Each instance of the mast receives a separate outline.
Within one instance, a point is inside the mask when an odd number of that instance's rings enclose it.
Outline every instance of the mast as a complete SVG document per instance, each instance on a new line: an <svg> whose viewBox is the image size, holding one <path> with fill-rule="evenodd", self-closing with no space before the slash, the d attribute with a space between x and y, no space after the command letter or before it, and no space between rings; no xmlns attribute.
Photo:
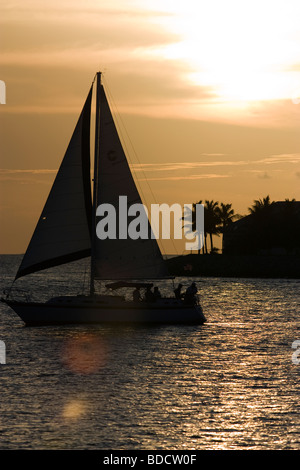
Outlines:
<svg viewBox="0 0 300 470"><path fill-rule="evenodd" d="M95 287L94 283L95 277L95 254L96 232L96 211L97 205L98 183L98 175L99 153L99 145L100 123L100 98L101 76L101 72L97 72L96 77L96 94L95 133L94 165L93 186L92 218L92 225L91 248L91 264L90 287L90 295L94 295L95 291Z"/></svg>

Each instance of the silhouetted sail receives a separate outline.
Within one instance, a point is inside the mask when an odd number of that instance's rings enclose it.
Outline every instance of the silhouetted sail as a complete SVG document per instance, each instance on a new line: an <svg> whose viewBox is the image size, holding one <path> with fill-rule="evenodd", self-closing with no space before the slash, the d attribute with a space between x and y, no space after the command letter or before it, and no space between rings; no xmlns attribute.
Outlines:
<svg viewBox="0 0 300 470"><path fill-rule="evenodd" d="M92 212L90 170L90 120L92 91L91 87L83 109L47 200L15 279L24 275L71 261L77 260L90 255L91 243L91 218Z"/></svg>
<svg viewBox="0 0 300 470"><path fill-rule="evenodd" d="M99 144L98 175L95 206L102 204L111 204L116 210L118 218L119 196L126 196L128 206L137 203L142 204L141 200L129 167L102 85L101 84L98 99L100 103ZM140 238L133 240L129 237L113 239L107 238L103 240L96 238L93 254L94 258L94 279L140 279L161 278L167 276L166 268L156 240L151 238L145 239ZM124 232L125 224L118 227L118 231ZM150 225L147 221L148 227L150 236ZM122 209L122 217L124 217L124 209ZM96 216L96 223L100 220Z"/></svg>

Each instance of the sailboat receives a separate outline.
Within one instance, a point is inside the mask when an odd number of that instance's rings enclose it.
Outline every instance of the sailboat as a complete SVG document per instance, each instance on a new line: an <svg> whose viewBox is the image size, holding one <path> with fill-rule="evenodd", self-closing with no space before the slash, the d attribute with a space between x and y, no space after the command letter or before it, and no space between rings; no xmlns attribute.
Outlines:
<svg viewBox="0 0 300 470"><path fill-rule="evenodd" d="M156 239L151 237L147 239L117 238L99 239L96 234L96 209L100 203L107 203L117 207L119 195L127 196L128 205L142 202L129 166L110 108L102 82L100 71L95 76L74 131L46 202L15 278L14 282L20 277L87 257L91 258L89 292L85 295L69 295L54 297L44 302L34 302L30 300L15 300L9 293L0 300L11 307L26 325L72 324L85 323L121 323L196 324L203 324L206 320L200 304L196 302L187 303L174 297L160 298L153 302L129 300L123 295L114 295L115 291L122 288L130 289L145 288L152 285L151 280L170 278ZM92 91L96 81L95 141L93 187L91 181L91 168L90 147ZM95 281L107 282L108 293L104 295L96 292Z"/></svg>

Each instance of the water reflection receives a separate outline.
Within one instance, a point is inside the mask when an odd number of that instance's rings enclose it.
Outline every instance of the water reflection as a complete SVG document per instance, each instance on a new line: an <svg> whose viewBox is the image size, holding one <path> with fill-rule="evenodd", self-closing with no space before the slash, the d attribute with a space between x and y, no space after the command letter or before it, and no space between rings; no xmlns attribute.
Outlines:
<svg viewBox="0 0 300 470"><path fill-rule="evenodd" d="M292 363L292 343L299 339L299 312L300 300L299 281L242 279L204 279L199 285L208 322L203 326L117 329L100 326L90 327L74 327L24 328L18 319L1 305L0 339L5 341L7 348L7 365L1 369L1 447L11 449L47 448L90 449L166 449L299 449L299 379L300 365ZM72 286L70 273L61 279ZM79 283L82 273L73 272ZM60 279L53 278L59 285Z"/></svg>
<svg viewBox="0 0 300 470"><path fill-rule="evenodd" d="M74 420L79 418L82 417L86 410L86 406L83 401L81 401L77 399L74 399L64 404L62 412L62 417L67 420Z"/></svg>
<svg viewBox="0 0 300 470"><path fill-rule="evenodd" d="M91 374L96 372L104 366L106 362L107 351L106 350L106 346L103 340L98 336L92 333L84 332L85 333L80 333L64 341L62 349L62 362L66 368L75 373L86 374Z"/></svg>

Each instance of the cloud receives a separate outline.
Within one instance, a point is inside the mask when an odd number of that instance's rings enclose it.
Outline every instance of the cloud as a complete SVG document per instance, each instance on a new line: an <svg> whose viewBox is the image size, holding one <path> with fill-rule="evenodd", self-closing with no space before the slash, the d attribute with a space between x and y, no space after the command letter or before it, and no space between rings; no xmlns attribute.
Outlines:
<svg viewBox="0 0 300 470"><path fill-rule="evenodd" d="M138 178L139 181L170 181L189 180L210 179L219 178L227 178L231 176L232 175L218 174L194 174L190 175L169 176L161 177Z"/></svg>
<svg viewBox="0 0 300 470"><path fill-rule="evenodd" d="M236 162L232 161L203 161L201 162L184 162L162 163L145 163L131 164L131 168L136 175L138 181L169 181L192 180L224 178L230 177L232 175L221 173L194 173L190 174L191 171L203 168L211 167L234 166L245 165L247 162L239 161ZM168 173L161 177L161 172ZM141 172L143 176L140 175Z"/></svg>
<svg viewBox="0 0 300 470"><path fill-rule="evenodd" d="M291 164L296 164L300 162L300 154L279 154L252 161L247 159L234 161L232 160L219 160L187 162L153 163L144 163L132 164L131 167L139 181L165 181L188 180L215 178L227 178L233 176L230 174L224 174L224 167L236 167L239 173L242 167L244 172L248 172L254 174L260 179L271 179L270 172L261 169L262 165L273 166ZM216 168L220 169L220 173L209 173L205 174L197 173L190 174L190 172L204 168ZM273 173L282 170L272 169ZM161 176L161 173L168 173L164 176ZM145 177L140 176L141 172Z"/></svg>
<svg viewBox="0 0 300 470"><path fill-rule="evenodd" d="M125 15L131 18L132 16L140 18L145 17L169 17L173 15L165 11L142 9L139 6L124 2L124 0L114 0L114 2L108 2L107 6L100 4L98 0L78 0L70 2L53 1L49 3L38 0L27 0L25 5L23 1L15 1L13 7L11 0L2 0L1 5L1 11L5 13L5 17L19 18L22 19L27 18L31 19L34 12L36 18L40 19L55 18L63 16L63 21L67 20L64 15L70 16L77 15L82 18L82 14L90 14L94 16L98 14L115 15Z"/></svg>
<svg viewBox="0 0 300 470"><path fill-rule="evenodd" d="M160 46L178 40L178 35L162 28L151 19L161 14L143 10L137 7L130 7L128 3L120 1L110 2L107 8L95 1L86 1L76 0L68 5L64 2L60 3L55 1L48 3L39 1L32 2L26 2L26 7L21 3L18 7L10 5L11 2L2 2L0 9L0 17L1 31L5 39L1 56L1 62L14 61L22 58L20 53L23 53L23 60L29 59L29 64L38 63L41 58L44 65L43 54L49 55L48 64L51 65L55 59L59 61L63 53L69 56L68 63L77 56L82 59L93 58L93 51L98 54L97 64L101 58L102 54L107 54L106 63L117 60L122 52L127 54L131 51L135 51ZM82 49L86 52L83 56Z"/></svg>
<svg viewBox="0 0 300 470"><path fill-rule="evenodd" d="M193 1L188 9L183 2L150 2L134 0L115 0L111 2L100 2L96 0L76 0L69 2L29 0L25 2L2 0L0 8L0 22L3 46L0 60L9 84L10 106L6 112L28 111L34 113L71 111L81 95L79 89L71 97L68 88L71 81L83 84L98 70L108 70L120 98L119 110L134 114L203 119L224 121L249 120L256 126L262 121L272 122L285 120L288 124L295 121L296 110L289 108L291 101L282 107L282 100L253 103L245 109L239 99L228 113L228 99L222 99L214 80L210 80L205 67L217 68L217 83L229 72L229 83L244 84L239 75L243 69L236 60L227 65L226 56L244 46L243 40L236 44L235 26L253 53L253 35L244 35L248 30L247 24L239 23L230 12L230 7L223 7L223 2L217 7L223 12L227 22L220 15L215 16L215 8L209 5L199 7L199 2ZM31 74L32 82L19 93L13 88L14 82L24 76L24 71ZM60 111L55 103L41 94L41 84L45 78L44 85L61 105ZM264 26L254 42L259 53L264 43L260 38L270 38ZM256 21L255 11L262 13L261 1L248 10L251 20ZM250 54L239 54L238 58L246 67ZM266 23L277 38L278 32L272 22ZM235 7L235 12L244 20L245 11ZM281 21L286 8L276 16L276 21ZM201 78L195 82L190 79L194 72ZM278 52L273 43L270 51L277 57ZM217 27L211 27L210 20L217 21ZM29 96L35 103L29 103L25 96ZM234 47L226 47L232 39ZM231 67L237 67L237 73L232 72ZM251 86L242 85L248 92ZM171 48L172 55L164 54ZM264 62L268 54L260 57ZM263 15L270 13L263 8ZM263 86L260 80L258 90ZM129 81L133 83L132 87L128 86ZM270 80L266 88L270 88Z"/></svg>
<svg viewBox="0 0 300 470"><path fill-rule="evenodd" d="M241 160L233 161L229 160L225 161L219 160L188 162L151 163L138 163L130 165L135 172L150 172L173 171L181 171L195 169L205 167L240 166L259 164L273 165L280 164L296 164L300 163L300 154L281 154L277 155L273 155L257 160ZM221 156L224 154L211 154L211 156ZM256 171L261 173L262 170L249 170L252 171ZM205 156L209 156L209 154L204 154Z"/></svg>
<svg viewBox="0 0 300 470"><path fill-rule="evenodd" d="M294 64L289 65L291 66L286 67L286 70L289 71L297 72L300 71L300 63L296 63Z"/></svg>
<svg viewBox="0 0 300 470"><path fill-rule="evenodd" d="M172 95L172 89L178 85L182 65L164 61L160 56L149 57L148 52L159 46L178 41L178 34L163 29L154 19L167 14L154 11L148 11L131 1L99 2L95 0L77 0L73 2L43 2L37 0L24 3L3 1L0 7L0 23L3 46L0 60L2 71L9 88L9 100L6 112L61 112L72 112L82 93L80 86L89 85L89 81L97 70L108 71L112 78L112 83L118 83L116 88L123 101L131 95L128 102L136 108L144 109L146 101L159 103L162 99ZM182 96L190 93L183 85L178 91ZM130 93L128 83L131 79L135 82ZM74 90L74 83L79 84L75 93L71 94L69 89ZM166 80L155 78L163 73ZM56 103L60 103L60 109Z"/></svg>
<svg viewBox="0 0 300 470"><path fill-rule="evenodd" d="M235 166L244 165L248 163L244 161L206 161L204 162L185 162L163 163L146 163L134 164L130 165L135 172L141 172L174 171L181 171L200 168L202 167L227 166Z"/></svg>
<svg viewBox="0 0 300 470"><path fill-rule="evenodd" d="M257 178L262 179L270 179L272 178L270 174L268 172L259 170L251 169L247 170L248 173L251 173L257 176ZM275 171L276 173L276 170Z"/></svg>
<svg viewBox="0 0 300 470"><path fill-rule="evenodd" d="M256 163L271 164L276 164L285 163L295 164L300 163L300 154L294 153L290 154L283 154L273 155L260 160L257 160Z"/></svg>
<svg viewBox="0 0 300 470"><path fill-rule="evenodd" d="M0 174L4 175L7 174L52 174L57 172L57 169L0 169Z"/></svg>
<svg viewBox="0 0 300 470"><path fill-rule="evenodd" d="M267 172L263 172L263 173L258 174L258 178L263 179L270 179L271 177Z"/></svg>
<svg viewBox="0 0 300 470"><path fill-rule="evenodd" d="M48 180L38 179L35 177L40 176L51 176L57 174L57 169L4 169L0 169L0 181L4 182L5 181L17 181L21 184L25 184L34 182L35 183L48 183Z"/></svg>
<svg viewBox="0 0 300 470"><path fill-rule="evenodd" d="M3 181L16 180L21 181L24 183L30 181L37 175L47 175L45 176L56 174L58 170L50 169L0 169L0 180ZM213 174L203 174L181 175L178 176L174 175L170 175L161 177L137 178L140 181L165 181L188 180L206 179L213 178L226 178L231 175L223 175ZM181 166L179 163L176 167L171 165L168 169L172 171L181 169ZM183 163L182 166L185 166L187 168L194 168L193 164L189 164ZM39 183L44 181L34 179L34 181ZM153 164L148 164L151 166Z"/></svg>

